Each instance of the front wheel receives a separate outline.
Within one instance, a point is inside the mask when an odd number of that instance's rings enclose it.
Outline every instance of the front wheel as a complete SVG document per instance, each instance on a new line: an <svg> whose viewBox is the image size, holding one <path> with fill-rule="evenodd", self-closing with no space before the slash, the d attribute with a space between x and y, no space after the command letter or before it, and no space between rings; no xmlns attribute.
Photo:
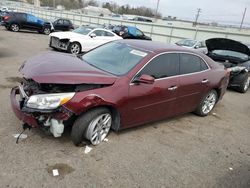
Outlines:
<svg viewBox="0 0 250 188"><path fill-rule="evenodd" d="M211 91L207 93L207 94L201 101L199 105L195 111L196 114L203 117L204 116L206 116L211 112L215 105L218 99L218 95L216 91L215 90L211 90Z"/></svg>
<svg viewBox="0 0 250 188"><path fill-rule="evenodd" d="M249 87L250 83L250 78L248 75L243 81L237 90L242 93L246 93Z"/></svg>
<svg viewBox="0 0 250 188"><path fill-rule="evenodd" d="M68 52L74 54L80 54L81 52L81 45L77 42L73 42L72 44L71 42L68 48Z"/></svg>
<svg viewBox="0 0 250 188"><path fill-rule="evenodd" d="M43 33L47 35L49 35L51 33L51 29L49 28L44 28Z"/></svg>
<svg viewBox="0 0 250 188"><path fill-rule="evenodd" d="M112 123L112 116L110 111L106 108L101 107L103 108L97 108L88 112L87 112L78 118L75 122L72 128L71 135L71 139L75 145L79 145L83 140L84 138L90 141L92 145L97 145L101 143L107 136L110 130Z"/></svg>

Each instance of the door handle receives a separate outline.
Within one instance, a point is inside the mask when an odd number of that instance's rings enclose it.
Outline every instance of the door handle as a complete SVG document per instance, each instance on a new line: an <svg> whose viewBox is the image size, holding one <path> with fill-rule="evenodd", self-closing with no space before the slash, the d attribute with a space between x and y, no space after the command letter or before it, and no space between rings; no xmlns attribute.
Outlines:
<svg viewBox="0 0 250 188"><path fill-rule="evenodd" d="M208 83L210 81L208 79L204 79L204 81L203 79L201 83Z"/></svg>
<svg viewBox="0 0 250 188"><path fill-rule="evenodd" d="M169 91L173 91L177 89L179 87L175 86L170 87L168 89Z"/></svg>

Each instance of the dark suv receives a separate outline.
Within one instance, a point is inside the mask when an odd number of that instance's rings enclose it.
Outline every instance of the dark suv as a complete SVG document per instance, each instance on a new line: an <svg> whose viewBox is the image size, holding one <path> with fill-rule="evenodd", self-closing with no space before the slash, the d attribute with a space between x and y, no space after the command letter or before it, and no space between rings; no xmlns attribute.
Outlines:
<svg viewBox="0 0 250 188"><path fill-rule="evenodd" d="M131 26L128 26L118 25L114 27L112 31L123 38L124 39L133 39L148 40L152 40L151 38L145 35L142 31L135 27Z"/></svg>
<svg viewBox="0 0 250 188"><path fill-rule="evenodd" d="M69 31L73 29L74 29L74 25L73 24L70 20L66 19L58 18L60 19L56 19L52 21L49 23L47 21L46 25L49 24L52 24L52 26L51 30L54 31Z"/></svg>
<svg viewBox="0 0 250 188"><path fill-rule="evenodd" d="M2 21L1 25L5 26L6 28L7 29L14 32L18 32L21 29L36 31L40 32L38 33L50 34L51 30L51 25L49 24L44 24L47 23L43 20L33 15L25 13L16 12L12 12L2 17Z"/></svg>

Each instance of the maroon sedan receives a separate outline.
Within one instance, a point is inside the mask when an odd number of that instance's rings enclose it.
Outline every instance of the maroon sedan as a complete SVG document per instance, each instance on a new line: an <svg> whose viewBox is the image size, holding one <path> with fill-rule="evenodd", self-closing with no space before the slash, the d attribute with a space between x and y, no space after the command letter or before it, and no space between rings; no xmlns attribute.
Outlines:
<svg viewBox="0 0 250 188"><path fill-rule="evenodd" d="M108 134L111 128L116 131L190 112L194 112L202 117L209 114L216 104L223 96L227 87L229 76L229 72L205 55L180 47L150 41L122 40L106 44L78 57L71 55L52 52L38 55L25 62L19 70L25 76L21 85L12 89L11 94L11 101L13 110L18 118L24 122L26 126L43 128L57 137L63 133L65 126L73 124L71 135L73 143L77 145L85 138L95 145L101 143Z"/></svg>

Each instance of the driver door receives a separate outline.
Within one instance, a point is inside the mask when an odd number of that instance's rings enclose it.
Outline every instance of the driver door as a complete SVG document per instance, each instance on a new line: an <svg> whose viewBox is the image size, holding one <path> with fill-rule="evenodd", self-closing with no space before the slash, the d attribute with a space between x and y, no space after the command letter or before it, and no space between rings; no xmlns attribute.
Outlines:
<svg viewBox="0 0 250 188"><path fill-rule="evenodd" d="M129 101L128 108L130 112L126 118L128 123L128 127L145 123L166 118L174 115L176 111L176 105L175 105L179 83L179 78L175 75L178 75L179 71L179 58L178 54L172 53L174 54L164 54L156 57L150 62L136 75L134 80L142 75L149 75L155 78L155 80L153 84L136 83L132 81L129 88Z"/></svg>

